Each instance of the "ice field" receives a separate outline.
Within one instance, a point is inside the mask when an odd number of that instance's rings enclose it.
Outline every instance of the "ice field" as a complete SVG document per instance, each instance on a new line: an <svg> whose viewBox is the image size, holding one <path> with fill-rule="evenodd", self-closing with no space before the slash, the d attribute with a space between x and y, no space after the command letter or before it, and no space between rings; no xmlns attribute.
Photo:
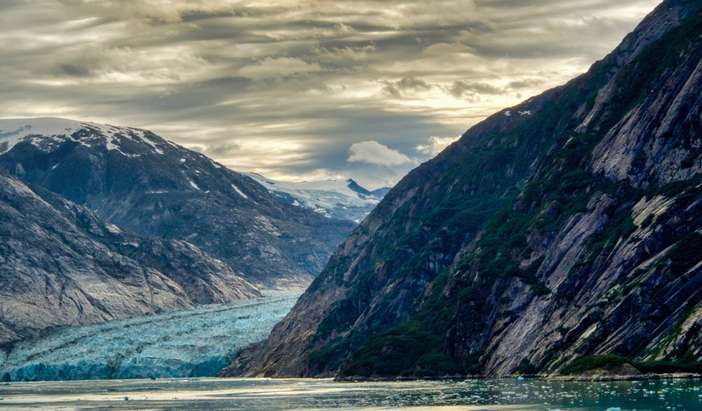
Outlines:
<svg viewBox="0 0 702 411"><path fill-rule="evenodd" d="M119 320L92 326L69 327L52 331L40 338L15 345L10 352L2 353L0 359L0 379L13 381L144 378L215 376L224 367L235 352L249 344L265 339L273 326L290 310L298 294L277 294L258 299L241 301L225 305L204 306L191 310Z"/></svg>

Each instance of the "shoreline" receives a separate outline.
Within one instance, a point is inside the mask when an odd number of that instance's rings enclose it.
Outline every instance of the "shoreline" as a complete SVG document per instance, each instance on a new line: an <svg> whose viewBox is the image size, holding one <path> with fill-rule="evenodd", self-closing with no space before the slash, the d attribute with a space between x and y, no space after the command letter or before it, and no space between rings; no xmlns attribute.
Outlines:
<svg viewBox="0 0 702 411"><path fill-rule="evenodd" d="M422 381L431 382L454 381L475 381L482 380L486 381L509 380L534 381L534 380L572 382L602 382L625 381L670 380L687 380L702 379L702 374L686 373L665 373L660 374L612 375L593 375L589 376L577 375L517 375L497 377L474 376L448 376L428 378L412 377L372 377L368 378L352 377L335 378L331 377L223 377L213 376L191 377L136 378L92 379L38 380L34 381L28 380L6 381L0 382L0 386L7 386L16 384L47 383L67 383L124 381L135 382L143 381L148 382L186 380L205 380L220 381L233 380L244 381L249 380L253 381L260 380L278 381L293 380L328 381L338 383L369 383L400 382L418 382Z"/></svg>
<svg viewBox="0 0 702 411"><path fill-rule="evenodd" d="M688 373L661 373L659 374L637 374L627 375L607 374L585 375L516 375L497 377L473 376L462 376L424 377L335 377L333 380L341 383L346 382L350 383L357 382L392 382L415 381L454 381L477 380L497 380L510 379L557 381L570 382L600 382L623 381L636 381L682 379L702 379L702 374Z"/></svg>

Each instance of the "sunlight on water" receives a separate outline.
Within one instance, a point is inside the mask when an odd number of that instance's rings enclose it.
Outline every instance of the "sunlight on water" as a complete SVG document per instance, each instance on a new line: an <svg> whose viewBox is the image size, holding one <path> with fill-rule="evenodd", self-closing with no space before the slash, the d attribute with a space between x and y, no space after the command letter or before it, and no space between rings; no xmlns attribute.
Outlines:
<svg viewBox="0 0 702 411"><path fill-rule="evenodd" d="M118 409L187 409L208 410L213 409L248 410L315 409L348 409L379 410L397 408L444 410L581 410L585 409L604 410L695 410L702 409L702 380L668 380L601 382L571 382L505 379L495 380L388 382L342 383L324 379L202 379L127 380L13 383L0 384L0 408L85 409L101 408Z"/></svg>

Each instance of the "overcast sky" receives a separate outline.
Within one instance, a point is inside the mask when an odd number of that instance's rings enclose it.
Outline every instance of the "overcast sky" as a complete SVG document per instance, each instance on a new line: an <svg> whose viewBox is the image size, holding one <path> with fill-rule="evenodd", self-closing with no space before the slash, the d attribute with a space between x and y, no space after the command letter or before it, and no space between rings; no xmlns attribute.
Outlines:
<svg viewBox="0 0 702 411"><path fill-rule="evenodd" d="M656 0L549 0L317 1L139 0L0 0L0 117L60 117L147 128L188 147L201 151L236 170L256 171L277 179L314 179L351 176L372 187L394 183L402 174L434 155L469 127L488 115L574 77L613 48L660 1Z"/></svg>

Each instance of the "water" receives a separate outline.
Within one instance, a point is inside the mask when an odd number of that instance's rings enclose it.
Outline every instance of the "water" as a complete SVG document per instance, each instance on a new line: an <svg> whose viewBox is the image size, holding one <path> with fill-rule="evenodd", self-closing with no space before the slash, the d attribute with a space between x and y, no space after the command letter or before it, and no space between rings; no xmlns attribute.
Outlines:
<svg viewBox="0 0 702 411"><path fill-rule="evenodd" d="M215 410L349 409L376 410L406 408L446 410L616 410L702 410L702 380L663 380L608 382L568 382L512 379L445 382L441 381L340 383L325 379L223 379L203 378L197 379L129 380L42 382L23 382L0 385L0 408L27 409L34 408L63 410L70 409L160 409Z"/></svg>
<svg viewBox="0 0 702 411"><path fill-rule="evenodd" d="M265 339L274 325L289 311L297 298L297 294L278 293L265 298L238 301L227 305L211 305L188 310L108 322L97 325L77 327L68 327L50 332L40 338L19 343L8 353L0 353L0 379L23 380L46 380L216 376L236 351L252 343Z"/></svg>

